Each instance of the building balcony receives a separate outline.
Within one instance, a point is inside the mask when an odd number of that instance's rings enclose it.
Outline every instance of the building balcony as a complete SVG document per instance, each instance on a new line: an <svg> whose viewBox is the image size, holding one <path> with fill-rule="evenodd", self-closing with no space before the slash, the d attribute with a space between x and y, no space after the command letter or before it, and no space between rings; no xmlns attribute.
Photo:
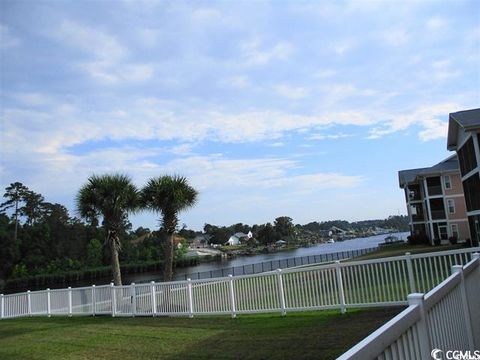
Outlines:
<svg viewBox="0 0 480 360"><path fill-rule="evenodd" d="M424 214L414 214L416 215L412 215L412 221L415 222L425 221L425 217Z"/></svg>
<svg viewBox="0 0 480 360"><path fill-rule="evenodd" d="M446 215L444 210L431 210L432 219L435 220L439 220L446 219Z"/></svg>
<svg viewBox="0 0 480 360"><path fill-rule="evenodd" d="M429 196L442 195L442 189L441 185L439 186L428 186L428 194Z"/></svg>

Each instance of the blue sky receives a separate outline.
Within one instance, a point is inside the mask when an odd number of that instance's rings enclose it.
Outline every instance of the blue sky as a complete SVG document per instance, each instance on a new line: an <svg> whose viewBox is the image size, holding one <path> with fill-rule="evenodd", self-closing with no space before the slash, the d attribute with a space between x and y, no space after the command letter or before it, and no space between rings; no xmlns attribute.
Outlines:
<svg viewBox="0 0 480 360"><path fill-rule="evenodd" d="M141 187L149 177L173 173L185 175L200 192L198 206L181 215L181 222L199 230L204 224L263 223L286 214L297 223L335 219L357 220L383 217L407 211L397 181L397 170L432 165L450 154L446 150L447 113L480 106L480 1L246 1L242 2L122 1L1 1L0 6L1 187L19 180L51 201L65 204L74 215L74 197L79 188L92 173L125 172ZM132 217L133 226L157 226L157 215L145 213Z"/></svg>

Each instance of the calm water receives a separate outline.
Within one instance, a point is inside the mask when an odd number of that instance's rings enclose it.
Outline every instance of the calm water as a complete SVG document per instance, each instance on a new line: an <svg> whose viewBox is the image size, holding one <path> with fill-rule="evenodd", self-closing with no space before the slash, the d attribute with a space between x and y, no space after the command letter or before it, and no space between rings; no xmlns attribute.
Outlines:
<svg viewBox="0 0 480 360"><path fill-rule="evenodd" d="M175 270L175 277L179 279L184 279L186 274L190 274L194 273L246 265L281 259L338 252L351 250L355 250L375 247L384 240L387 235L379 235L365 238L357 238L331 244L318 244L314 246L275 253L261 254L250 256L243 256L230 259L224 259L220 261L201 264L195 266L183 268L179 268ZM131 282L139 283L157 280L162 280L158 273L143 273L141 274L133 274L124 276L124 283L127 284ZM391 234L405 240L410 232Z"/></svg>
<svg viewBox="0 0 480 360"><path fill-rule="evenodd" d="M261 254L250 256L243 256L230 259L224 259L214 262L205 263L190 267L175 269L175 279L185 279L185 275L200 272L235 267L282 259L339 252L343 251L354 250L376 247L379 243L383 242L387 235L379 235L365 238L358 238L330 244L318 244L314 246L275 253ZM128 274L122 276L123 283L128 284L133 282L140 283L162 280L160 274L156 272L154 273ZM90 286L93 282L97 285L103 285L112 282L110 277L91 280L83 280L71 283L69 286L73 287ZM28 290L27 288L18 288L9 290L5 293L14 293ZM408 232L392 234L401 239L405 239L409 234ZM53 289L66 287L65 285L53 284L49 287ZM42 290L46 287L42 286L40 287L29 287L30 290Z"/></svg>

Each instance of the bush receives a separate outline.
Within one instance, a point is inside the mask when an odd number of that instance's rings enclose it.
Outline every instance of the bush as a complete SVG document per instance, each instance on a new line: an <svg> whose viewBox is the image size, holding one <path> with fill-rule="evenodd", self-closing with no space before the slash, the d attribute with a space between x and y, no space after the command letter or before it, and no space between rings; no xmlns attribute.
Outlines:
<svg viewBox="0 0 480 360"><path fill-rule="evenodd" d="M468 247L466 248L472 247L472 242L470 238L467 238L464 244L464 247Z"/></svg>
<svg viewBox="0 0 480 360"><path fill-rule="evenodd" d="M453 245L454 245L458 243L458 238L456 236L453 236L449 237L449 242Z"/></svg>
<svg viewBox="0 0 480 360"><path fill-rule="evenodd" d="M407 237L408 244L410 245L414 245L429 244L429 240L428 237L424 234L414 234L416 235L411 235Z"/></svg>
<svg viewBox="0 0 480 360"><path fill-rule="evenodd" d="M437 238L436 237L433 241L435 246L439 246L441 243L441 239Z"/></svg>

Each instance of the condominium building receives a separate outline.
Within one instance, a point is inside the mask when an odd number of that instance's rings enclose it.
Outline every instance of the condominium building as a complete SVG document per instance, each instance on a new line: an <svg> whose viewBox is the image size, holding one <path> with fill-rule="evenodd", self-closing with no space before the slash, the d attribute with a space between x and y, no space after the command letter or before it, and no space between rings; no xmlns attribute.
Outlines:
<svg viewBox="0 0 480 360"><path fill-rule="evenodd" d="M449 114L448 141L447 148L457 153L460 165L461 180L463 185L470 231L470 237L474 246L478 246L480 242L480 109L472 109Z"/></svg>
<svg viewBox="0 0 480 360"><path fill-rule="evenodd" d="M433 245L434 239L440 239L442 243L448 243L449 237L456 237L460 242L470 237L465 201L457 155L454 155L431 167L405 170L399 171L399 186L404 189L409 219L411 235L426 236Z"/></svg>

